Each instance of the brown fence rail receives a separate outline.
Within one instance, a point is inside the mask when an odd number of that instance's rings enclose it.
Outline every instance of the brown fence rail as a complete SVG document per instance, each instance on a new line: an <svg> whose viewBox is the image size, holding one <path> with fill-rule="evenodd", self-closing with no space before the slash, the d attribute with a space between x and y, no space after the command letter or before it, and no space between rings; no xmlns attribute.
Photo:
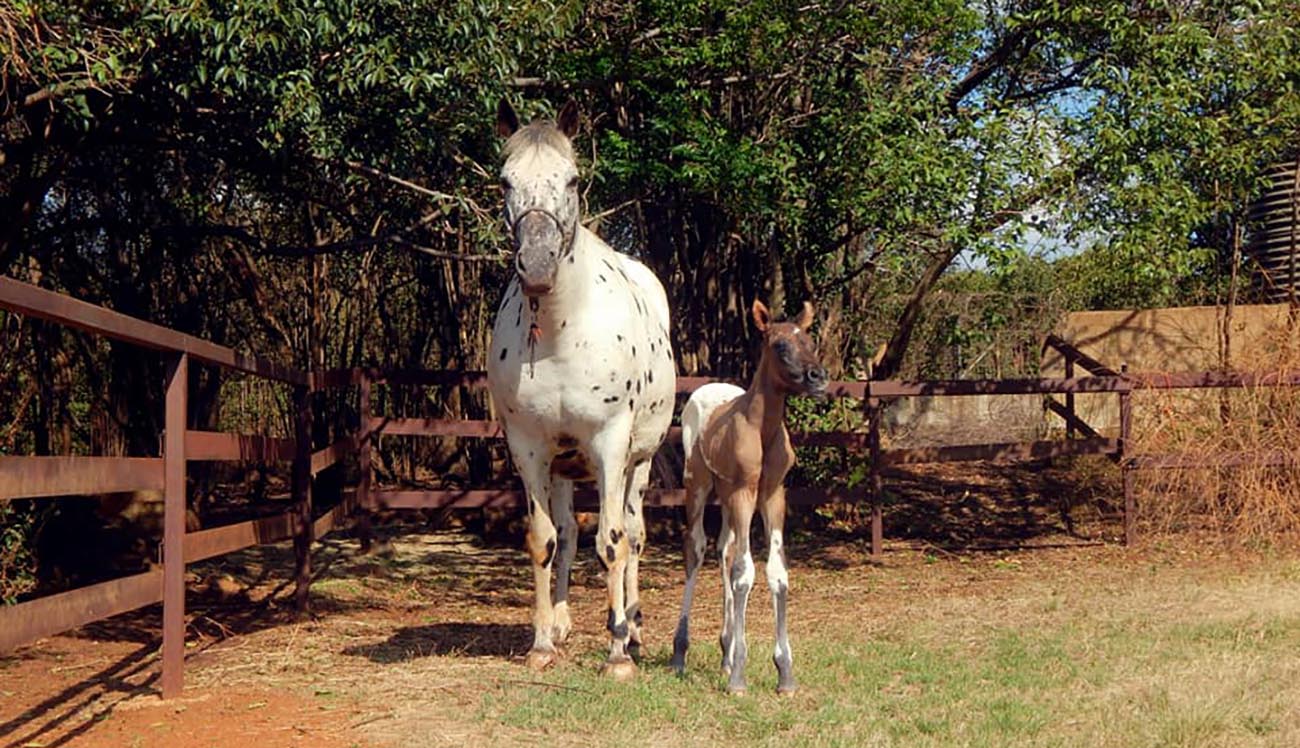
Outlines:
<svg viewBox="0 0 1300 748"><path fill-rule="evenodd" d="M0 456L0 500L159 489L164 493L163 568L0 608L0 653L31 641L160 601L163 605L163 657L161 688L164 698L179 694L183 682L184 565L261 544L294 539L296 601L306 607L311 568L310 547L314 539L347 523L354 509L362 509L357 526L368 529L367 511L382 508L472 508L522 506L521 491L508 489L375 490L371 453L380 436L500 439L502 431L496 421L386 417L372 413L373 385L485 388L484 372L354 369L307 373L15 280L0 277L0 308L158 351L168 358L162 457ZM886 467L948 461L1020 461L1081 454L1109 455L1123 471L1126 540L1133 540L1131 471L1141 468L1181 468L1194 463L1183 455L1130 455L1126 450L1131 438L1131 394L1134 390L1209 387L1293 386L1300 383L1300 373L1203 372L1143 375L1117 371L1083 354L1066 341L1050 336L1045 344L1065 354L1067 376L1060 378L910 382L892 381L835 382L829 387L832 397L861 399L867 431L792 434L797 446L846 446L868 462L868 479L862 486L833 488L789 487L787 494L792 504L869 503L872 514L872 553L883 551L883 471ZM990 394L1032 394L1046 397L1046 410L1065 419L1068 437L1081 432L1085 438L1017 443L886 449L881 443L881 411L890 399L921 396L967 396ZM282 514L189 533L184 528L186 462L199 460L291 462L293 507ZM193 360L293 385L296 421L292 437L219 433L187 429L189 361ZM312 453L310 396L315 391L357 386L360 414L357 432ZM343 501L317 518L313 516L311 477L355 454L361 467L356 491L343 491ZM1114 393L1120 398L1120 437L1104 438L1074 412L1074 393ZM1283 452L1225 454L1210 462L1198 456L1193 465L1297 464L1300 455ZM679 488L648 491L646 506L677 507L685 497ZM677 390L683 395L714 379L679 376ZM579 489L574 498L579 507L593 506L596 493ZM680 442L680 428L673 428L668 439ZM1052 394L1065 394L1065 404L1049 399ZM1074 377L1075 364L1090 376Z"/></svg>
<svg viewBox="0 0 1300 748"><path fill-rule="evenodd" d="M294 385L300 415L307 412L308 373L9 278L0 277L0 308L160 352L167 356L163 449L161 457L30 456L0 458L0 500L159 489L165 494L161 569L0 608L0 653L40 638L161 601L163 605L162 693L165 698L179 694L183 683L185 564L269 541L293 537L298 551L296 575L298 601L305 604L310 571L309 541L320 522L311 522L311 474L338 459L337 451L317 460L309 451L309 422L300 416L293 439L187 430L189 363L193 360ZM188 460L283 460L294 462L293 510L287 515L187 534L185 530L186 498L186 464ZM330 514L323 526L332 527L337 518Z"/></svg>

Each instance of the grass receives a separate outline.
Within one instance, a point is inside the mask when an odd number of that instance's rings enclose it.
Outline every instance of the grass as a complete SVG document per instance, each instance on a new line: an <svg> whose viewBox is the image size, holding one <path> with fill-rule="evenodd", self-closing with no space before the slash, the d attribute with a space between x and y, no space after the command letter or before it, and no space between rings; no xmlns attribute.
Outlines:
<svg viewBox="0 0 1300 748"><path fill-rule="evenodd" d="M478 717L532 733L583 734L597 741L622 735L652 736L655 744L725 744L810 746L1148 746L1166 748L1212 746L1280 746L1300 743L1300 698L1300 618L1295 607L1213 607L1213 615L1171 605L1179 590L1159 589L1155 600L1138 590L1094 589L1068 607L1059 600L1023 601L1023 618L1011 620L993 613L983 621L937 606L927 621L887 627L882 636L859 636L851 626L794 641L801 691L791 699L775 696L770 641L751 635L750 694L741 698L726 695L716 668L716 643L696 640L688 676L680 680L667 670L668 649L652 649L640 680L630 687L606 683L597 673L598 653L544 680L553 687L504 686L483 696ZM1252 590L1239 587L1225 596L1238 602L1251 598ZM1214 586L1181 591L1217 595L1225 593Z"/></svg>
<svg viewBox="0 0 1300 748"><path fill-rule="evenodd" d="M720 592L714 563L709 565L695 610L688 674L679 680L668 668L669 644L680 595L680 555L660 548L642 567L648 650L638 680L630 684L609 683L597 674L606 644L600 566L588 553L580 557L573 600L575 629L566 657L551 671L534 674L516 660L529 646L529 573L518 548L475 546L456 533L411 534L399 540L392 561L356 555L346 541L330 540L313 593L321 613L315 618L253 626L200 652L187 667L187 704L205 704L235 690L241 700L289 710L306 701L313 719L328 715L339 739L369 746L571 746L634 741L651 745L960 747L1265 748L1300 745L1300 561L1272 549L1214 544L1208 536L1150 536L1136 549L1100 544L1000 553L890 551L882 565L869 562L859 545L821 541L792 546L791 632L800 689L793 697L777 697L771 655L772 614L766 593L750 599L749 695L729 697L717 668ZM23 672L58 673L52 687L66 687L94 670L71 670L56 651L11 665ZM0 691L18 691L17 679L0 670ZM196 718L184 728L201 732L209 724ZM92 648L89 663L109 656ZM231 622L229 610L210 613ZM62 647L83 641L54 639Z"/></svg>

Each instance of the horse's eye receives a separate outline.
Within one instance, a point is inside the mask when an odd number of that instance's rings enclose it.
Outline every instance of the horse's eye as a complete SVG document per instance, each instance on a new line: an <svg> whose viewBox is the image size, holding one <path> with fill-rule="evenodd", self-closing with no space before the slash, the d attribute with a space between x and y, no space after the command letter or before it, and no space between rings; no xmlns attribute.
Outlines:
<svg viewBox="0 0 1300 748"><path fill-rule="evenodd" d="M567 184L567 189L577 189L579 181L578 176L574 175L576 176L571 177Z"/></svg>
<svg viewBox="0 0 1300 748"><path fill-rule="evenodd" d="M500 181L500 186L504 192L508 192L513 188L509 180L509 179L503 177Z"/></svg>

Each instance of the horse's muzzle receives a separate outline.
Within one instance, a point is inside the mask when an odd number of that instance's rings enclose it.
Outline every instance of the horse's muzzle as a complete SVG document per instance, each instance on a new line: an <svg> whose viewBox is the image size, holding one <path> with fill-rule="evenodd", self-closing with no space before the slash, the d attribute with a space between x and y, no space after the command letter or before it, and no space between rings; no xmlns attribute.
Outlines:
<svg viewBox="0 0 1300 748"><path fill-rule="evenodd" d="M516 252L516 270L523 291L528 297L544 296L554 288L560 252L563 245L563 236L557 221L547 214L540 212L530 212L523 215L515 226Z"/></svg>
<svg viewBox="0 0 1300 748"><path fill-rule="evenodd" d="M804 374L803 385L805 394L809 396L821 399L827 397L828 391L828 371L824 368L819 366L807 369Z"/></svg>

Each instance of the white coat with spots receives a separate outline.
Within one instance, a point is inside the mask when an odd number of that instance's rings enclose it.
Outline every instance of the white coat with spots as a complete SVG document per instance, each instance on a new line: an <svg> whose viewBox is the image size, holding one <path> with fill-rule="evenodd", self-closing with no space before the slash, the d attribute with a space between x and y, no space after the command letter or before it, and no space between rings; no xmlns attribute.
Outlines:
<svg viewBox="0 0 1300 748"><path fill-rule="evenodd" d="M536 669L549 665L570 629L568 578L577 542L572 507L574 481L593 481L601 497L596 551L607 572L607 626L612 637L606 671L618 679L633 676L640 635L638 562L645 536L641 505L653 458L670 425L674 406L675 369L669 333L669 309L664 289L652 272L636 260L615 251L578 223L577 174L569 139L577 127L577 110L566 104L555 125L542 121L520 128L512 110L504 103L498 114L499 132L509 136L502 176L508 224L516 246L516 267L496 316L488 359L488 383L515 464L529 499L528 547L535 571L534 640L527 662ZM550 576L554 565L557 577L553 594Z"/></svg>

